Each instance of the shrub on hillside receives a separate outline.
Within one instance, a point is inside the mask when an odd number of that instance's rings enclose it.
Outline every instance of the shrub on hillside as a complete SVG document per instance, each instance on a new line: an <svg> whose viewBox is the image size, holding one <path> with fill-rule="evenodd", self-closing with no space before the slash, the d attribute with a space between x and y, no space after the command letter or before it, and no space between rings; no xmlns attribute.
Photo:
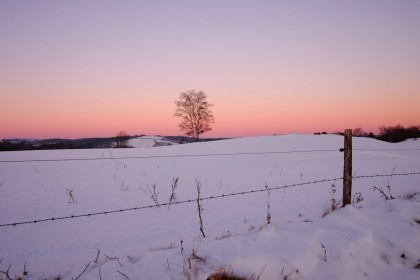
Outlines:
<svg viewBox="0 0 420 280"><path fill-rule="evenodd" d="M416 126L411 126L406 128L400 125L397 125L393 127L389 127L381 126L380 128L380 132L377 138L384 141L395 143L404 141L411 138L419 138L420 136L420 125Z"/></svg>

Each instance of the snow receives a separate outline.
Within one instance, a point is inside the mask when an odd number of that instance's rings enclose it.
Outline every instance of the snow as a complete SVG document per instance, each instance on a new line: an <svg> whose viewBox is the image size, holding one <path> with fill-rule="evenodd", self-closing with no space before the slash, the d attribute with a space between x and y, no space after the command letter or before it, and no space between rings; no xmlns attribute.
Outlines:
<svg viewBox="0 0 420 280"><path fill-rule="evenodd" d="M206 279L213 273L224 270L248 277L260 275L260 279L307 279L420 279L420 270L413 268L420 263L420 175L353 179L353 194L360 192L365 200L337 210L323 217L326 207L331 204L331 185L335 183L337 200L342 196L341 180L271 190L269 197L271 224L267 225L267 191L201 201L205 238L200 235L196 202L104 215L0 227L0 271L6 271L11 263L9 274L27 279L74 279L91 263L79 279L106 279L126 279L120 272L130 279L189 279ZM196 179L201 182L201 198L262 189L267 185L272 188L318 180L342 177L344 155L338 151L343 145L343 137L332 135L280 135L148 148L145 140L138 139L134 149L109 149L0 152L0 224L13 223L153 205L151 194L155 185L159 203L168 203L174 178L178 178L176 202L197 198ZM420 172L420 141L411 140L396 144L387 143L365 138L353 138L353 176ZM387 185L396 199L386 200L372 190L372 186L382 187L388 193ZM95 160L46 161L28 161L33 160L89 159ZM66 189L72 190L76 203L72 203ZM410 193L419 193L409 200L401 197ZM191 257L193 249L201 259ZM28 276L22 276L25 263ZM6 279L5 275L0 272L0 279Z"/></svg>
<svg viewBox="0 0 420 280"><path fill-rule="evenodd" d="M128 146L136 148L149 148L158 146L162 146L177 145L178 143L168 140L161 136L142 136L134 138L133 138L128 141Z"/></svg>

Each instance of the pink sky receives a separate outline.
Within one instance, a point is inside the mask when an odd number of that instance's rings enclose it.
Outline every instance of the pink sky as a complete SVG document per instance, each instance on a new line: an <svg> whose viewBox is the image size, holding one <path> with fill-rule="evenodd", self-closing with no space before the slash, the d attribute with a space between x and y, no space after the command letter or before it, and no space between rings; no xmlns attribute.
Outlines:
<svg viewBox="0 0 420 280"><path fill-rule="evenodd" d="M179 135L174 102L182 91L190 89L203 90L214 105L215 123L211 132L206 133L202 137L229 137L278 134L291 132L310 133L321 131L342 131L347 128L362 128L376 133L381 125L419 125L420 119L420 1L349 1L341 4L335 1L155 1L0 1L0 95L2 107L0 111L0 138L52 138L111 137L121 129L131 134Z"/></svg>

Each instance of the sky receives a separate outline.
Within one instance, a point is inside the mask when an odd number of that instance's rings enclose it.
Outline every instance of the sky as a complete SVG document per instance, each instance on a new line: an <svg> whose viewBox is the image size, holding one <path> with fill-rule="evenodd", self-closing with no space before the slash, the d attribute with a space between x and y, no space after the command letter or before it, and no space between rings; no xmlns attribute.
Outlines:
<svg viewBox="0 0 420 280"><path fill-rule="evenodd" d="M181 135L175 113L175 101L183 91L194 89L206 92L215 117L214 129L201 137L234 137L291 133L333 132L358 127L377 133L380 126L392 126L398 124L405 126L420 124L420 1L408 0L300 1L252 1L242 0L184 1L89 1L1 0L0 6L0 138L60 138L113 137L122 129L129 134L168 135Z"/></svg>

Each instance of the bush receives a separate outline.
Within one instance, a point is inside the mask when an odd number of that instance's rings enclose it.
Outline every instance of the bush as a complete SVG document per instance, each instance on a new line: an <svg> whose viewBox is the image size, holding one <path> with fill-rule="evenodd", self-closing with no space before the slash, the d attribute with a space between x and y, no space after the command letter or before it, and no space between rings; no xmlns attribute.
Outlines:
<svg viewBox="0 0 420 280"><path fill-rule="evenodd" d="M420 136L420 125L408 127L406 128L400 125L397 125L393 127L389 127L381 126L380 129L380 133L378 137L377 138L384 141L395 143L404 141L411 138L419 138Z"/></svg>

